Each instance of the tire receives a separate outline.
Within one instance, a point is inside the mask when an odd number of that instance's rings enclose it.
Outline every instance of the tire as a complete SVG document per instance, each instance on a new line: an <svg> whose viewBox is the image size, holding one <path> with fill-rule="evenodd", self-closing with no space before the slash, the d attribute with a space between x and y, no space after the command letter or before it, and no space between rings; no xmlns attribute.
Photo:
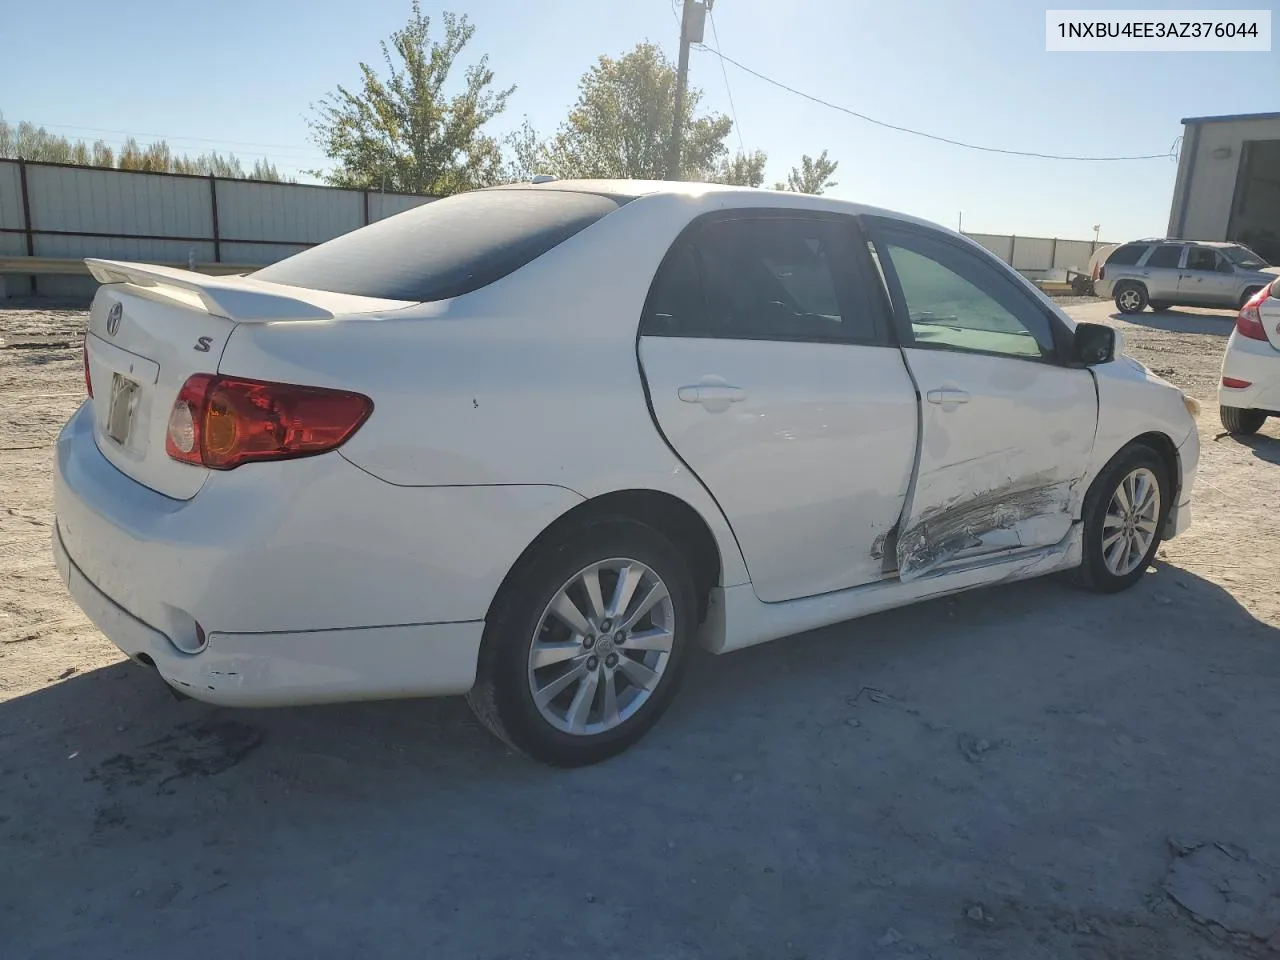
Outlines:
<svg viewBox="0 0 1280 960"><path fill-rule="evenodd" d="M1240 299L1238 305L1238 309L1243 309L1248 302L1262 289L1262 286L1257 286L1245 290Z"/></svg>
<svg viewBox="0 0 1280 960"><path fill-rule="evenodd" d="M1172 483L1163 460L1153 449L1141 444L1133 444L1119 452L1099 474L1086 495L1083 511L1083 559L1075 577L1081 585L1096 592L1113 593L1129 588L1143 576L1162 541L1162 531L1171 505ZM1115 516L1125 512L1117 497L1118 490L1135 491L1132 480L1135 476L1154 486L1157 499L1153 508L1137 511L1142 526L1127 526L1127 520L1116 525ZM1146 534L1142 529L1151 527L1150 542L1142 547ZM1138 494L1145 503L1146 495L1142 486L1136 486ZM1107 543L1119 531L1119 540ZM1133 528L1134 536L1127 534Z"/></svg>
<svg viewBox="0 0 1280 960"><path fill-rule="evenodd" d="M1114 299L1117 307L1123 314L1138 314L1148 305L1148 295L1145 286L1139 283L1131 282L1121 282L1114 291Z"/></svg>
<svg viewBox="0 0 1280 960"><path fill-rule="evenodd" d="M1171 305L1170 303L1162 301L1152 301L1148 304L1153 312L1164 312L1170 309Z"/></svg>
<svg viewBox="0 0 1280 960"><path fill-rule="evenodd" d="M1266 421L1268 415L1260 411L1226 406L1220 406L1220 420L1227 432L1233 435L1249 435L1256 434Z"/></svg>
<svg viewBox="0 0 1280 960"><path fill-rule="evenodd" d="M543 763L568 767L592 764L614 756L637 742L657 721L677 692L697 630L697 606L693 579L684 558L663 535L646 525L620 517L593 521L534 551L520 562L501 589L485 625L475 685L466 699L487 728L511 747ZM640 576L623 611L633 616L656 584L667 591L634 625L636 638L645 634L644 649L636 648L631 634L615 649L619 623L603 623L607 608L593 613L587 583L595 566L606 566L594 575L602 605L609 607L623 563ZM553 602L562 608L568 598L579 618L577 631L551 609ZM563 684L541 707L535 699L535 687L550 691ZM608 687L614 691L612 716L606 712ZM535 648L547 659L543 666L535 666ZM623 658L639 665L625 668Z"/></svg>

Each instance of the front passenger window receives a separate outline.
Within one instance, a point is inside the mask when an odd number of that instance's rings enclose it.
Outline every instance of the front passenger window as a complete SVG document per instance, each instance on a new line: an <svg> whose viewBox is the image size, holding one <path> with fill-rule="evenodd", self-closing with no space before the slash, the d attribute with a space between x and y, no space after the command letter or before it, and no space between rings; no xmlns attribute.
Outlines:
<svg viewBox="0 0 1280 960"><path fill-rule="evenodd" d="M1053 355L1054 347L1051 324L1045 313L1026 295L977 255L948 242L912 233L889 233L884 246L901 288L910 321L915 347L962 350L1037 359Z"/></svg>
<svg viewBox="0 0 1280 960"><path fill-rule="evenodd" d="M1217 255L1215 251L1209 248L1192 248L1188 253L1186 269L1193 270L1215 272L1217 268Z"/></svg>

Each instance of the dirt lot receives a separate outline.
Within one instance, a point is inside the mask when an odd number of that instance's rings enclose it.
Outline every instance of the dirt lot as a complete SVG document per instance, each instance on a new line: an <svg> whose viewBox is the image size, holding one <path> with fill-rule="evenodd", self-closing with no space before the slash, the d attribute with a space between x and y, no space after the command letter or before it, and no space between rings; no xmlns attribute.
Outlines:
<svg viewBox="0 0 1280 960"><path fill-rule="evenodd" d="M1167 546L1145 582L1123 596L1095 598L1051 579L992 589L834 627L722 658L700 657L671 713L639 748L599 768L557 773L510 755L479 729L460 700L233 712L175 700L155 678L119 656L70 604L49 558L51 440L82 397L79 340L83 311L30 307L0 310L0 942L1 957L563 957L958 958L1211 958L1276 955L1280 952L1280 684L1280 423L1250 443L1221 438L1213 391L1230 315L1179 311L1122 323L1131 353L1202 400L1203 457L1191 533ZM1078 319L1108 320L1108 303L1072 302Z"/></svg>

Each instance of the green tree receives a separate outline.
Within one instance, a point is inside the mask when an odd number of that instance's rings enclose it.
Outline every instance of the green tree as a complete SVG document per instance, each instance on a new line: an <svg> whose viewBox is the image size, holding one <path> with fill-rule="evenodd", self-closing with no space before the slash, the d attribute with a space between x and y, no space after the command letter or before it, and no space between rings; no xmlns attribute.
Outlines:
<svg viewBox="0 0 1280 960"><path fill-rule="evenodd" d="M760 187L764 180L764 168L768 157L763 151L757 150L749 154L739 153L729 159L722 161L719 168L711 180L718 183L752 187Z"/></svg>
<svg viewBox="0 0 1280 960"><path fill-rule="evenodd" d="M340 86L314 107L310 124L313 140L337 164L332 170L311 172L336 186L444 195L495 183L503 173L499 141L483 132L485 125L502 112L515 86L493 91L494 74L485 55L465 70L460 90L449 97L444 91L457 60L475 32L467 17L443 12L444 38L437 41L430 37L430 19L422 13L418 0L414 0L410 21L381 45L387 73L385 80L371 65L360 63L362 82L356 91Z"/></svg>
<svg viewBox="0 0 1280 960"><path fill-rule="evenodd" d="M674 113L675 69L656 45L642 42L634 50L617 58L604 56L579 80L579 96L568 117L546 147L546 159L552 173L559 176L615 178L664 179L667 175L667 152ZM725 141L733 126L729 117L717 114L695 115L702 91L690 87L685 96L681 172L688 179L708 181L724 170Z"/></svg>
<svg viewBox="0 0 1280 960"><path fill-rule="evenodd" d="M265 159L256 161L251 172L246 174L239 159L229 154L225 156L212 152L194 157L174 154L166 141L162 140L143 147L132 136L122 145L118 157L109 145L100 140L90 144L50 133L42 127L26 122L11 126L0 114L0 158L21 158L35 162L63 163L111 169L134 170L164 173L184 173L234 178L250 177L278 182L283 180L275 166Z"/></svg>
<svg viewBox="0 0 1280 960"><path fill-rule="evenodd" d="M775 189L808 194L819 195L828 189L839 185L830 178L838 166L838 161L829 160L825 148L816 159L802 154L801 166L792 168L786 183L776 183Z"/></svg>
<svg viewBox="0 0 1280 960"><path fill-rule="evenodd" d="M501 178L503 182L529 181L534 175L548 173L551 167L547 145L526 117L519 128L503 138L507 158L503 164Z"/></svg>

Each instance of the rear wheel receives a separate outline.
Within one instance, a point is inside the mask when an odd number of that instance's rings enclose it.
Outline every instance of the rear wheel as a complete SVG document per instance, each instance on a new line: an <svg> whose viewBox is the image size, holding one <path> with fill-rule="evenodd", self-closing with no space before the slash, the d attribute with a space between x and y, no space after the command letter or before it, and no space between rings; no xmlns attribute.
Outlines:
<svg viewBox="0 0 1280 960"><path fill-rule="evenodd" d="M1262 412L1253 410L1220 405L1220 420L1227 432L1233 435L1249 435L1257 433L1266 421L1268 415Z"/></svg>
<svg viewBox="0 0 1280 960"><path fill-rule="evenodd" d="M1123 282L1115 290L1114 297L1117 308L1124 314L1136 314L1141 312L1146 306L1148 302L1148 295L1145 287L1141 284L1130 282Z"/></svg>
<svg viewBox="0 0 1280 960"><path fill-rule="evenodd" d="M1100 473L1086 496L1083 513L1084 526L1083 559L1076 576L1083 585L1099 592L1116 592L1130 587L1141 578L1161 542L1161 534L1170 505L1171 485L1166 466L1158 454L1147 446L1135 444L1121 451Z"/></svg>
<svg viewBox="0 0 1280 960"><path fill-rule="evenodd" d="M467 700L483 723L508 744L535 759L555 765L576 766L598 762L619 753L640 739L663 713L677 689L696 630L696 603L692 577L681 554L660 533L638 522L620 518L593 522L528 556L505 585L487 619L476 683Z"/></svg>

